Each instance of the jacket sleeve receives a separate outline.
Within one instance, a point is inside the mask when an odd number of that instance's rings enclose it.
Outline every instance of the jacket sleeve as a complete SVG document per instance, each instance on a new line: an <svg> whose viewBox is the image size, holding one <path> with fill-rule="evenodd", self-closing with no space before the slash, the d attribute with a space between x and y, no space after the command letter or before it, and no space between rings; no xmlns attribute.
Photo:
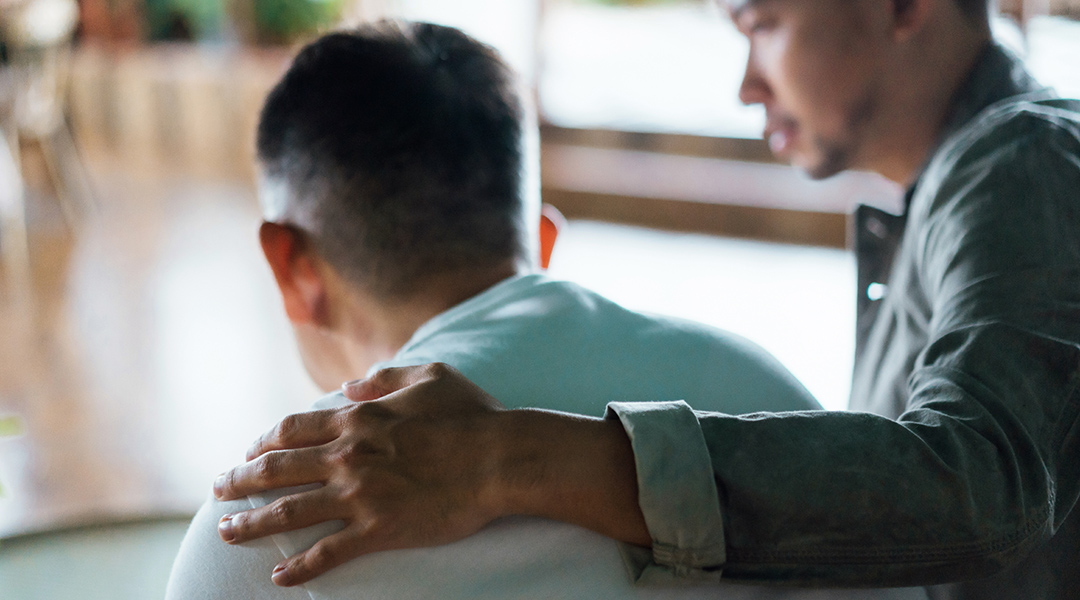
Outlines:
<svg viewBox="0 0 1080 600"><path fill-rule="evenodd" d="M985 576L1014 563L1053 534L1072 509L1080 492L1080 349L1080 136L1047 121L1018 118L1011 143L982 148L974 144L946 169L948 176L926 202L913 259L930 312L926 343L908 378L906 411L897 419L852 412L786 413L737 416L695 412L678 403L661 403L632 410L614 405L609 412L623 421L637 457L641 506L656 543L642 574L660 570L672 577L700 577L722 572L724 578L810 584L859 585L925 585ZM715 498L702 490L707 482L715 491Z"/></svg>

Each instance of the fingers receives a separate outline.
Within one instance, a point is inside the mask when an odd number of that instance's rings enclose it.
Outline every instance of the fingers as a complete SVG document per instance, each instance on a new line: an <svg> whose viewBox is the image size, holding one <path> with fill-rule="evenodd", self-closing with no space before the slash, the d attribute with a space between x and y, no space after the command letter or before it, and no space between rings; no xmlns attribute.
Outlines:
<svg viewBox="0 0 1080 600"><path fill-rule="evenodd" d="M367 553L377 551L385 548L366 547L358 527L350 527L342 531L322 539L305 552L293 556L278 564L273 571L272 579L275 584L281 586L292 586L304 583L352 559Z"/></svg>
<svg viewBox="0 0 1080 600"><path fill-rule="evenodd" d="M452 367L438 362L426 365L382 369L369 378L343 384L343 393L349 399L355 402L362 402L378 399L424 380L436 379L447 374L452 371Z"/></svg>
<svg viewBox="0 0 1080 600"><path fill-rule="evenodd" d="M219 521L218 532L223 541L236 544L291 530L299 529L341 517L344 512L339 500L326 487L282 497L262 507L238 513L226 515Z"/></svg>
<svg viewBox="0 0 1080 600"><path fill-rule="evenodd" d="M250 461L264 453L276 450L299 448L324 444L336 438L340 432L339 422L336 409L327 409L293 414L282 419L274 428L260 436L247 452L246 460Z"/></svg>
<svg viewBox="0 0 1080 600"><path fill-rule="evenodd" d="M234 468L218 477L214 483L214 496L220 500L230 500L271 489L315 483L324 481L327 461L325 455L328 451L324 446L292 450L277 450L263 454L255 459Z"/></svg>

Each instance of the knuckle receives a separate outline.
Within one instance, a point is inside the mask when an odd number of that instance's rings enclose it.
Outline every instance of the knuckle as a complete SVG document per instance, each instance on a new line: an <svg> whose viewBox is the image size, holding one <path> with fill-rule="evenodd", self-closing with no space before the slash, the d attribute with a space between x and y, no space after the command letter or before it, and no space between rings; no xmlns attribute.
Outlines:
<svg viewBox="0 0 1080 600"><path fill-rule="evenodd" d="M377 502L375 498L379 486L377 476L372 477L372 469L363 466L355 468L351 471L352 476L349 481L343 483L339 489L340 501L353 506L353 512L362 512L371 516L377 512Z"/></svg>
<svg viewBox="0 0 1080 600"><path fill-rule="evenodd" d="M252 460L256 457L264 453L264 449L266 444L265 439L261 438L256 440L246 452L246 456L247 460Z"/></svg>
<svg viewBox="0 0 1080 600"><path fill-rule="evenodd" d="M349 505L355 507L359 502L362 497L362 487L359 483L354 481L341 486L338 491L337 499L340 503Z"/></svg>
<svg viewBox="0 0 1080 600"><path fill-rule="evenodd" d="M392 368L384 368L377 371L369 380L376 388L381 389L385 388L390 382L390 380L394 371Z"/></svg>
<svg viewBox="0 0 1080 600"><path fill-rule="evenodd" d="M344 444L331 455L331 459L334 464L344 467L353 467L362 462L365 453L355 445L351 444Z"/></svg>
<svg viewBox="0 0 1080 600"><path fill-rule="evenodd" d="M355 432L361 431L369 417L367 416L369 403L365 403L350 407L337 415L340 425L340 429L343 434L355 434Z"/></svg>
<svg viewBox="0 0 1080 600"><path fill-rule="evenodd" d="M242 466L229 470L225 475L222 490L225 497L232 497L245 494L247 488L251 486L250 477L246 468Z"/></svg>
<svg viewBox="0 0 1080 600"><path fill-rule="evenodd" d="M327 570L333 567L335 563L336 552L326 544L318 544L308 551L306 563L312 571L319 572Z"/></svg>
<svg viewBox="0 0 1080 600"><path fill-rule="evenodd" d="M288 415L279 421L275 435L278 440L286 443L290 440L295 438L300 431L302 427L300 419L297 415Z"/></svg>
<svg viewBox="0 0 1080 600"><path fill-rule="evenodd" d="M273 480L279 470L280 462L278 453L269 453L261 456L254 464L254 474L256 479L262 483L267 483Z"/></svg>
<svg viewBox="0 0 1080 600"><path fill-rule="evenodd" d="M426 370L428 376L435 379L440 379L449 376L453 373L453 368L448 364L441 362L437 362L428 364Z"/></svg>
<svg viewBox="0 0 1080 600"><path fill-rule="evenodd" d="M275 502L271 507L269 511L270 517L274 523L284 526L289 524L295 519L297 511L295 503L291 501L286 497Z"/></svg>
<svg viewBox="0 0 1080 600"><path fill-rule="evenodd" d="M385 416L388 412L383 403L377 402L365 402L352 406L346 407L345 420L349 429L353 431L362 430L373 422Z"/></svg>
<svg viewBox="0 0 1080 600"><path fill-rule="evenodd" d="M236 469L232 469L225 473L221 487L224 494L227 495L231 494L236 488L236 478L237 476Z"/></svg>
<svg viewBox="0 0 1080 600"><path fill-rule="evenodd" d="M251 532L252 528L252 524L251 515L247 512L242 512L233 516L232 521L232 526L234 535L237 540L242 540L247 539Z"/></svg>

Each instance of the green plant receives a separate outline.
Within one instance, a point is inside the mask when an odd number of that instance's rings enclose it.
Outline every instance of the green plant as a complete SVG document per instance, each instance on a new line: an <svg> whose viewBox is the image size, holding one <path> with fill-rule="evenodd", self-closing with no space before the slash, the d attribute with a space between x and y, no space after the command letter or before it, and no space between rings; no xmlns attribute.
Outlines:
<svg viewBox="0 0 1080 600"><path fill-rule="evenodd" d="M226 20L225 3L220 0L146 0L148 33L151 40L193 39L197 40L218 39L222 34Z"/></svg>
<svg viewBox="0 0 1080 600"><path fill-rule="evenodd" d="M339 20L345 0L254 0L254 15L257 34L260 41L288 43L312 34L335 23Z"/></svg>

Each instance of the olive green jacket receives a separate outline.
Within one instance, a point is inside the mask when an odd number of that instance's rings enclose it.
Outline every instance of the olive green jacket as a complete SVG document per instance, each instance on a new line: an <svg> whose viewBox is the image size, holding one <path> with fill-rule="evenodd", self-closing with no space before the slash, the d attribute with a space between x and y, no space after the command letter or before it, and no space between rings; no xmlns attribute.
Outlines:
<svg viewBox="0 0 1080 600"><path fill-rule="evenodd" d="M895 218L863 207L855 218L861 293L856 366L851 405L854 412L808 412L733 416L695 411L681 402L609 405L608 416L622 420L634 446L640 485L640 502L655 543L651 552L637 557L641 581L718 578L834 585L928 585L977 580L928 590L933 598L1080 598L1080 511L1072 511L1080 491L1080 127L1080 104L1040 88L1009 53L995 45L987 48L956 98L938 147L909 193L907 215ZM871 283L887 284L885 297L873 302L864 293Z"/></svg>

